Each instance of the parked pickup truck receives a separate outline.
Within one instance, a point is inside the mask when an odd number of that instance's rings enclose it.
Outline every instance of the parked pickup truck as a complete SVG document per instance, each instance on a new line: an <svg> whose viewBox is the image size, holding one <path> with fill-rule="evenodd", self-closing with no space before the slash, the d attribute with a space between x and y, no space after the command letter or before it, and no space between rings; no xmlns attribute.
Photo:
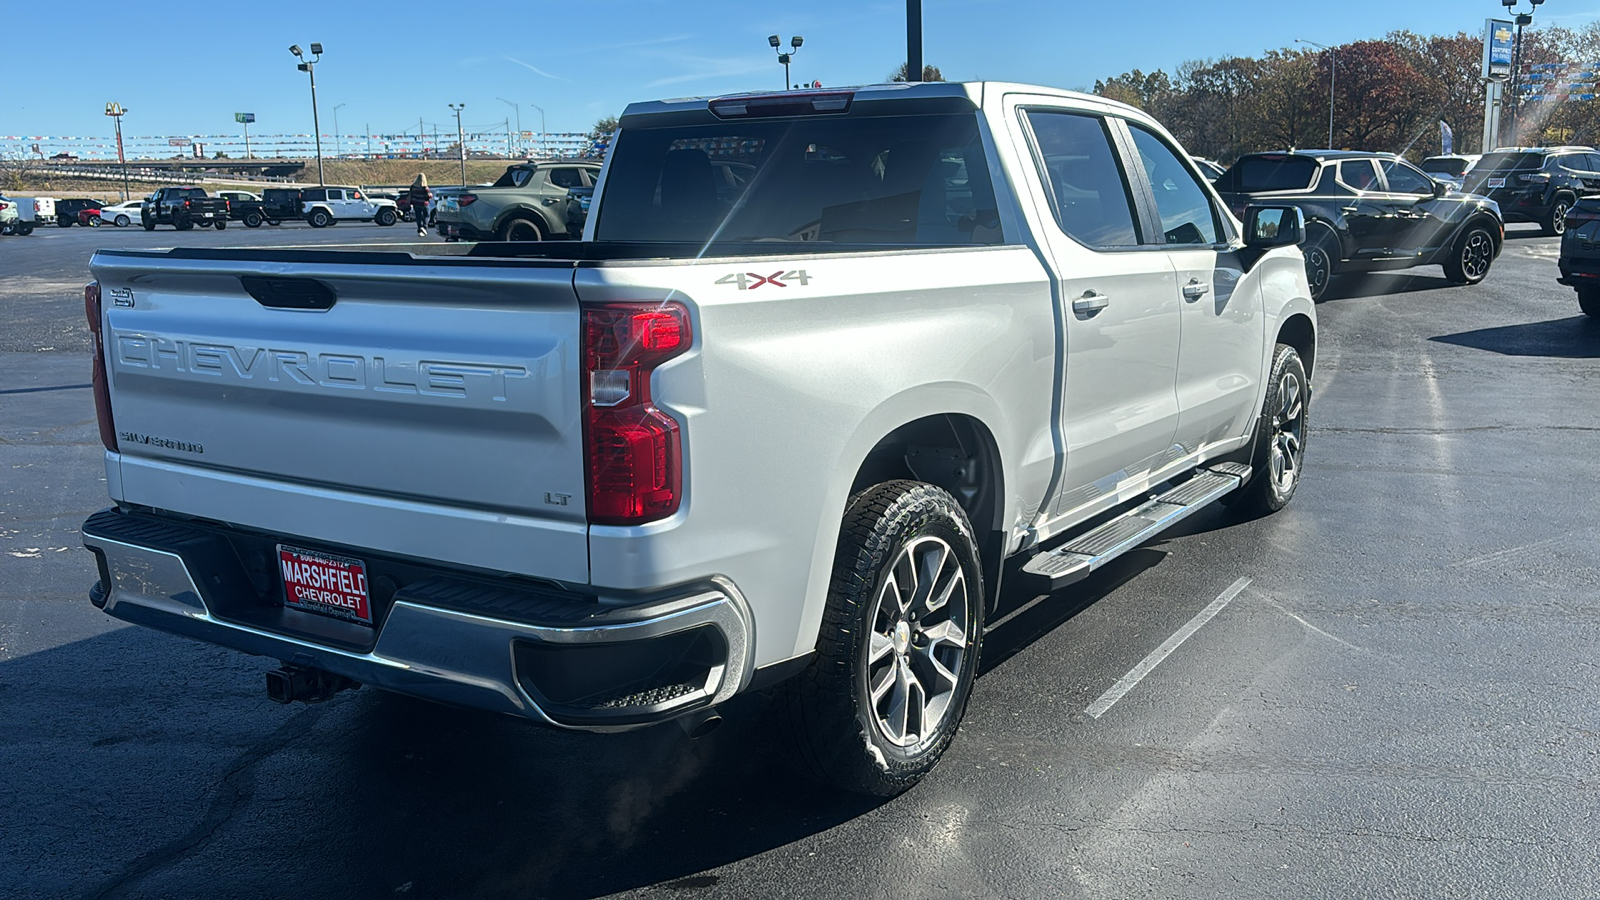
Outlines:
<svg viewBox="0 0 1600 900"><path fill-rule="evenodd" d="M599 164L591 161L559 160L533 162L511 166L493 185L440 196L437 214L438 233L448 239L518 241L533 241L574 236L568 232L568 193L570 189L592 186L600 170Z"/></svg>
<svg viewBox="0 0 1600 900"><path fill-rule="evenodd" d="M273 700L317 700L357 683L513 715L562 728L611 732L674 719L695 735L717 724L717 707L744 690L772 688L805 760L830 783L878 795L906 790L935 764L960 725L1004 579L1014 600L1063 589L1220 497L1263 512L1288 503L1302 474L1316 334L1294 207L1252 207L1240 225L1168 133L1141 111L1096 97L1024 85L927 83L635 104L622 117L582 242L363 250L122 249L96 253L85 301L97 349L93 384L112 500L81 527L100 572L90 600L117 618L283 661L266 679ZM752 172L735 195L717 174Z"/></svg>
<svg viewBox="0 0 1600 900"><path fill-rule="evenodd" d="M145 230L152 231L159 225L172 225L177 231L190 230L197 225L214 227L218 230L225 229L229 217L228 200L209 197L203 189L196 187L167 187L158 190L147 197L141 207L140 218Z"/></svg>

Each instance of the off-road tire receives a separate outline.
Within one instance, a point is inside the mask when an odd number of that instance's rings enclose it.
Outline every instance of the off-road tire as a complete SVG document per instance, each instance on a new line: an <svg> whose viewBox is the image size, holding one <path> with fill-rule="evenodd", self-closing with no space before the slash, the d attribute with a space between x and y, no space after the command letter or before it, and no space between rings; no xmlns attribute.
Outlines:
<svg viewBox="0 0 1600 900"><path fill-rule="evenodd" d="M1476 225L1464 232L1453 247L1449 257L1443 266L1447 279L1455 284L1465 285L1476 284L1484 280L1494 262L1494 237L1487 227Z"/></svg>
<svg viewBox="0 0 1600 900"><path fill-rule="evenodd" d="M224 230L227 226L227 220L223 219L218 219L214 224L215 230Z"/></svg>
<svg viewBox="0 0 1600 900"><path fill-rule="evenodd" d="M333 218L327 211L320 210L313 210L307 217L307 221L312 227L319 228L326 227L333 223Z"/></svg>
<svg viewBox="0 0 1600 900"><path fill-rule="evenodd" d="M1552 204L1551 208L1540 221L1541 231L1545 236L1562 235L1565 230L1565 218L1574 201L1572 196L1564 194L1558 194Z"/></svg>
<svg viewBox="0 0 1600 900"><path fill-rule="evenodd" d="M242 219L244 225L249 228L257 228L261 226L264 220L261 214L254 211L250 211L245 213Z"/></svg>
<svg viewBox="0 0 1600 900"><path fill-rule="evenodd" d="M848 502L835 554L833 571L815 655L804 671L784 684L779 705L800 761L824 782L849 791L889 797L907 790L933 769L959 728L978 668L984 612L982 576L974 533L964 511L946 491L928 484L903 480L883 483L860 492ZM882 593L890 590L888 576L906 549L926 545L931 537L950 549L944 559L958 566L966 596L960 614L965 642L945 646L963 649L936 728L901 747L887 738L869 694L870 650ZM905 652L897 645L892 654L906 654L919 645L908 640ZM919 731L928 725L919 713ZM936 577L930 592L943 580Z"/></svg>
<svg viewBox="0 0 1600 900"><path fill-rule="evenodd" d="M378 225L386 227L395 225L398 220L397 214L394 210L387 208L383 208L376 213L374 220Z"/></svg>
<svg viewBox="0 0 1600 900"><path fill-rule="evenodd" d="M1600 320L1600 288L1578 288L1577 293L1580 310L1590 318Z"/></svg>
<svg viewBox="0 0 1600 900"><path fill-rule="evenodd" d="M1297 489L1302 473L1309 418L1310 382L1299 354L1293 347L1281 343L1276 346L1254 439L1253 473L1246 485L1227 497L1228 504L1246 515L1259 515L1278 511L1289 503ZM1274 451L1286 452L1280 443L1289 429L1294 443L1291 478L1285 479L1276 474ZM1291 430L1291 423L1284 421L1284 387L1286 377L1298 381L1298 407L1294 412L1298 421Z"/></svg>
<svg viewBox="0 0 1600 900"><path fill-rule="evenodd" d="M154 231L156 228L156 224L152 219L141 217L141 224L144 230L149 231Z"/></svg>

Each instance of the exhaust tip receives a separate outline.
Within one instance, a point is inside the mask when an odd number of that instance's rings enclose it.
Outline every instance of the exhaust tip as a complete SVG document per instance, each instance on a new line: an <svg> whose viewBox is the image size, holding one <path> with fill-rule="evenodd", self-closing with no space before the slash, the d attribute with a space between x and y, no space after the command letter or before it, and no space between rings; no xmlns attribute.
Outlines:
<svg viewBox="0 0 1600 900"><path fill-rule="evenodd" d="M719 727L723 720L719 713L714 709L706 709L679 717L673 720L691 740L701 738L708 735Z"/></svg>

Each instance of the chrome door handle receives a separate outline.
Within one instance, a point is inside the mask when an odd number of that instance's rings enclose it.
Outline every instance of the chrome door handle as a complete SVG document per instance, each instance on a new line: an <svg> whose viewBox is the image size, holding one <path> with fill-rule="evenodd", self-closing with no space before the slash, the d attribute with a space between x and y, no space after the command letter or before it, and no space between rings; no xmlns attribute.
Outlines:
<svg viewBox="0 0 1600 900"><path fill-rule="evenodd" d="M1107 307L1109 303L1109 297L1091 290L1085 292L1083 296L1073 301L1072 305L1074 312L1085 315L1092 315Z"/></svg>
<svg viewBox="0 0 1600 900"><path fill-rule="evenodd" d="M1353 214L1359 212L1359 207L1355 206L1350 206L1346 207L1341 207L1341 211L1348 214Z"/></svg>
<svg viewBox="0 0 1600 900"><path fill-rule="evenodd" d="M1197 300L1204 296L1209 290L1209 285L1202 283L1197 279L1191 279L1182 289L1183 296L1187 299L1192 301Z"/></svg>

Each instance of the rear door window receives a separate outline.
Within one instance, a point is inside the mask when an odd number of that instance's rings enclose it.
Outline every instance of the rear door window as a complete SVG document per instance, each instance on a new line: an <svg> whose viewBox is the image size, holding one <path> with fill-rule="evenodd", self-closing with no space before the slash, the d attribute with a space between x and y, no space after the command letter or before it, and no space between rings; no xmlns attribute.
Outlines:
<svg viewBox="0 0 1600 900"><path fill-rule="evenodd" d="M552 185L559 188L569 189L583 186L582 176L579 169L567 167L551 168L549 178Z"/></svg>
<svg viewBox="0 0 1600 900"><path fill-rule="evenodd" d="M1135 124L1129 124L1134 144L1154 194L1165 244L1216 244L1222 241L1219 217L1205 189L1182 161L1180 154L1153 133Z"/></svg>
<svg viewBox="0 0 1600 900"><path fill-rule="evenodd" d="M1032 109L1026 113L1036 141L1037 162L1047 186L1053 212L1060 228L1078 242L1090 247L1131 247L1140 244L1132 192L1117 160L1104 119L1093 115Z"/></svg>
<svg viewBox="0 0 1600 900"><path fill-rule="evenodd" d="M1360 191L1382 190L1374 160L1369 159L1343 160L1339 165L1339 181L1348 187Z"/></svg>

